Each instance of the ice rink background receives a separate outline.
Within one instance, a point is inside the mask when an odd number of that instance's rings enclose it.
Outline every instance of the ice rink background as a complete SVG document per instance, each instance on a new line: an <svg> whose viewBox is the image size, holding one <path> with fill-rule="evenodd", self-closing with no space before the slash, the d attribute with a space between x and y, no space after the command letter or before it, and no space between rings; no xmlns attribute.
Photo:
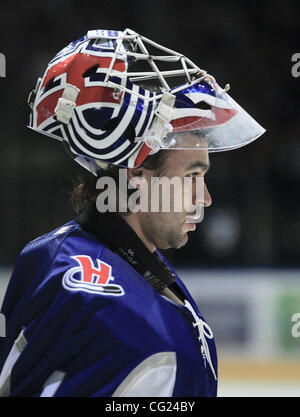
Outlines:
<svg viewBox="0 0 300 417"><path fill-rule="evenodd" d="M300 311L300 284L299 279L300 271L288 269L244 268L246 269L190 270L184 270L178 271L196 300L201 312L212 327L216 341L219 358L219 396L246 397L300 397L300 337L293 337L292 328L295 323L291 321L293 314Z"/></svg>

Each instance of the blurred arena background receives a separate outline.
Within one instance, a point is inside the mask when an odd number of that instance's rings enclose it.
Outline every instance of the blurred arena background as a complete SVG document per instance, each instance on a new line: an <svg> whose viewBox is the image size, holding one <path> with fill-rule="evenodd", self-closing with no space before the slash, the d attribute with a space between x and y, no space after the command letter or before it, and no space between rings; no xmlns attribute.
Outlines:
<svg viewBox="0 0 300 417"><path fill-rule="evenodd" d="M300 53L299 30L300 3L296 0L277 1L237 0L207 2L191 1L187 3L168 0L136 1L102 1L56 0L23 2L12 0L1 5L0 52L6 56L6 78L0 78L1 110L1 168L0 183L2 195L0 210L1 232L0 263L0 305L13 266L20 251L28 241L68 221L73 215L70 200L72 181L79 170L57 143L26 128L29 112L26 103L28 94L44 71L48 62L59 50L91 29L120 29L131 28L157 42L183 53L216 77L221 87L230 82L230 94L268 130L261 139L239 150L211 155L212 168L207 175L207 184L213 199L213 205L206 210L204 222L199 225L183 249L165 252L195 297L203 314L214 331L219 354L220 396L300 396L300 337L294 337L292 316L300 310L300 165L299 108L300 79L292 75L292 54Z"/></svg>

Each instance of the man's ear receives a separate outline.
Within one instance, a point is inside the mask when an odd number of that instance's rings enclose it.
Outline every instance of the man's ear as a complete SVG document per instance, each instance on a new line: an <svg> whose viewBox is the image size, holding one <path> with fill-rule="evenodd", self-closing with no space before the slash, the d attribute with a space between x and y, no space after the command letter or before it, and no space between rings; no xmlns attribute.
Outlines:
<svg viewBox="0 0 300 417"><path fill-rule="evenodd" d="M127 168L127 175L128 181L135 177L144 177L144 168L142 167L138 167L134 168Z"/></svg>

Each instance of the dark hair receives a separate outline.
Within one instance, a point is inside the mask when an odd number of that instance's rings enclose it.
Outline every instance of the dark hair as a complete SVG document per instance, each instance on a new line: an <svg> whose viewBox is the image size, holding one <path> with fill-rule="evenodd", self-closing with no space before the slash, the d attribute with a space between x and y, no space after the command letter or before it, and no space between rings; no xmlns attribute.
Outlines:
<svg viewBox="0 0 300 417"><path fill-rule="evenodd" d="M74 183L71 198L72 207L77 215L89 205L96 202L99 192L96 187L96 183L99 178L106 176L113 178L118 186L119 175L119 171L122 167L110 164L107 168L101 170L97 177L87 171L80 173ZM160 171L166 158L167 151L161 150L153 155L148 156L140 166L150 170L154 170L156 176L160 176ZM128 195L135 190L128 190Z"/></svg>

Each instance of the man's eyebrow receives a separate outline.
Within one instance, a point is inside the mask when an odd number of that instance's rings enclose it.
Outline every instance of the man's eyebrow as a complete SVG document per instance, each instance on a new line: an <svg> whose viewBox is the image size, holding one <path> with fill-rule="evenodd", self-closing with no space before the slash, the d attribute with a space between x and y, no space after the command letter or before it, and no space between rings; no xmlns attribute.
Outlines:
<svg viewBox="0 0 300 417"><path fill-rule="evenodd" d="M186 168L186 170L194 169L195 168L199 168L205 172L207 172L210 168L210 162L206 163L205 163L201 161L195 161Z"/></svg>

